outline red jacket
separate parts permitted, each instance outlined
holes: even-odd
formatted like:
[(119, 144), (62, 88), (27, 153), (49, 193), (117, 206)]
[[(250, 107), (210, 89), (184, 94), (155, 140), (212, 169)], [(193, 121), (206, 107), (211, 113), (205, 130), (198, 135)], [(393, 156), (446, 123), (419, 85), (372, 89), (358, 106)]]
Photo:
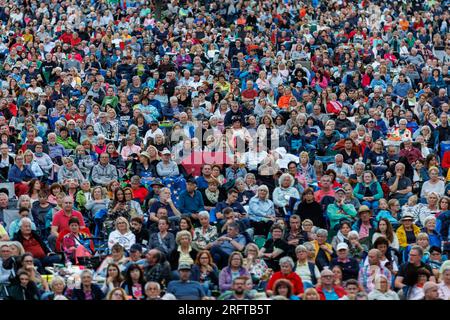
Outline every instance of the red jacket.
[(291, 272), (288, 276), (284, 276), (281, 272), (282, 271), (278, 271), (273, 274), (269, 280), (266, 290), (273, 290), (274, 283), (278, 280), (281, 279), (286, 279), (290, 281), (293, 286), (293, 293), (294, 295), (298, 295), (304, 293), (304, 287), (301, 279), (295, 272)]
[[(339, 286), (333, 286), (334, 291), (335, 291), (339, 298), (341, 298), (347, 294), (347, 293), (343, 287)], [(323, 292), (321, 285), (320, 287), (319, 285), (316, 289), (320, 296), (320, 300), (326, 300), (325, 295)]]
[(146, 188), (141, 186), (137, 189), (134, 189), (132, 190), (133, 194), (133, 198), (135, 199), (138, 198), (141, 204), (144, 203), (145, 199), (147, 196), (149, 192)]
[(441, 164), (443, 168), (450, 168), (450, 151), (446, 151), (443, 156), (443, 158)]

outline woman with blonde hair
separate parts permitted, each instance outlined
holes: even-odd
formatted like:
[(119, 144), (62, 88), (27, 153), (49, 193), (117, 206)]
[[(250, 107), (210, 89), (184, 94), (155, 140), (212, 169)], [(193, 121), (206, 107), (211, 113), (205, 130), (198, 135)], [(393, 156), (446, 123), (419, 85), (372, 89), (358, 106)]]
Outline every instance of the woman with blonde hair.
[(306, 289), (303, 295), (302, 301), (303, 300), (321, 300), (320, 297), (320, 296), (316, 289), (312, 288), (307, 288), (309, 289)]
[(34, 153), (29, 149), (25, 151), (23, 155), (24, 157), (24, 164), (29, 166), (31, 170), (37, 178), (43, 177), (44, 176), (44, 172), (43, 171), (36, 160), (35, 161)]
[(136, 241), (135, 235), (133, 233), (130, 229), (130, 225), (127, 219), (123, 217), (118, 217), (115, 222), (115, 230), (110, 233), (108, 239), (108, 246), (110, 250), (116, 243), (120, 244), (127, 250), (131, 249), (130, 248)]
[(81, 181), (85, 179), (82, 173), (71, 157), (65, 157), (61, 160), (63, 161), (63, 166), (60, 167), (58, 171), (58, 182), (64, 184), (69, 179), (76, 179), (77, 181)]
[(159, 155), (158, 149), (154, 146), (153, 145), (149, 145), (146, 151), (150, 156), (149, 160), (150, 164), (156, 165), (161, 159)]
[(91, 198), (86, 202), (85, 206), (86, 210), (89, 210), (93, 217), (99, 211), (103, 209), (107, 209), (109, 204), (110, 200), (107, 195), (107, 192), (105, 188), (101, 186), (94, 186), (96, 187), (92, 188), (91, 194)]

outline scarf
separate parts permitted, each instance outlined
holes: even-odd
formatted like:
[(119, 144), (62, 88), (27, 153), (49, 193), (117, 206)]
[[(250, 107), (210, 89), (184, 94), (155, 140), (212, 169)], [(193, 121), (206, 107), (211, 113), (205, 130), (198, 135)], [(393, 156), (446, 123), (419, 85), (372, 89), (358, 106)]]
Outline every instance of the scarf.
[(218, 202), (219, 192), (220, 191), (217, 191), (214, 193), (209, 190), (210, 189), (205, 189), (205, 194), (207, 198), (212, 204), (216, 204)]

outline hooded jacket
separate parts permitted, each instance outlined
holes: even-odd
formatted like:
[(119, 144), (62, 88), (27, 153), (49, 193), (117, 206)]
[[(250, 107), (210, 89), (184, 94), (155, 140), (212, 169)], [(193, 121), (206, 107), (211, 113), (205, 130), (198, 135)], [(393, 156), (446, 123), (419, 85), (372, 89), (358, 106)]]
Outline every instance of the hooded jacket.
[(91, 174), (92, 181), (96, 184), (106, 186), (110, 181), (119, 179), (118, 178), (118, 173), (117, 168), (110, 164), (108, 164), (105, 166), (99, 163), (93, 167)]

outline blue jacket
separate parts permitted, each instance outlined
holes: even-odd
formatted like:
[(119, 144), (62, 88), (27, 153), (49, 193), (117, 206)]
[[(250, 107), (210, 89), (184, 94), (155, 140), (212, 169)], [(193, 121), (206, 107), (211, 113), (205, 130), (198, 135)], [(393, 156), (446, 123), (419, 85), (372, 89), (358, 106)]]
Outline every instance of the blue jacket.
[(206, 189), (208, 187), (208, 183), (206, 179), (203, 177), (205, 176), (201, 176), (196, 179), (197, 184), (197, 188), (200, 189)]
[(398, 96), (403, 98), (407, 96), (408, 91), (411, 89), (411, 85), (407, 82), (402, 83), (398, 82), (395, 86), (393, 91), (392, 94), (394, 96)]
[(189, 194), (187, 190), (183, 190), (180, 195), (178, 201), (178, 208), (182, 214), (186, 214), (197, 213), (204, 210), (204, 202), (201, 194), (200, 191), (196, 190), (194, 192), (194, 196), (189, 195)]
[(395, 228), (399, 226), (399, 221), (394, 218), (389, 211), (385, 210), (380, 210), (377, 215), (375, 219), (375, 220), (377, 223), (383, 218), (388, 219), (392, 226)]
[(35, 174), (33, 173), (31, 169), (28, 165), (24, 165), (24, 170), (21, 171), (18, 167), (18, 166), (14, 164), (9, 171), (8, 176), (8, 180), (11, 182), (19, 183), (23, 181), (29, 181), (34, 178), (35, 178)]
[(433, 232), (431, 234), (427, 232), (425, 228), (422, 228), (421, 232), (427, 233), (427, 234), (429, 238), (429, 243), (430, 247), (435, 246), (441, 248), (441, 243), (442, 243), (440, 234), (435, 230), (433, 230)]

